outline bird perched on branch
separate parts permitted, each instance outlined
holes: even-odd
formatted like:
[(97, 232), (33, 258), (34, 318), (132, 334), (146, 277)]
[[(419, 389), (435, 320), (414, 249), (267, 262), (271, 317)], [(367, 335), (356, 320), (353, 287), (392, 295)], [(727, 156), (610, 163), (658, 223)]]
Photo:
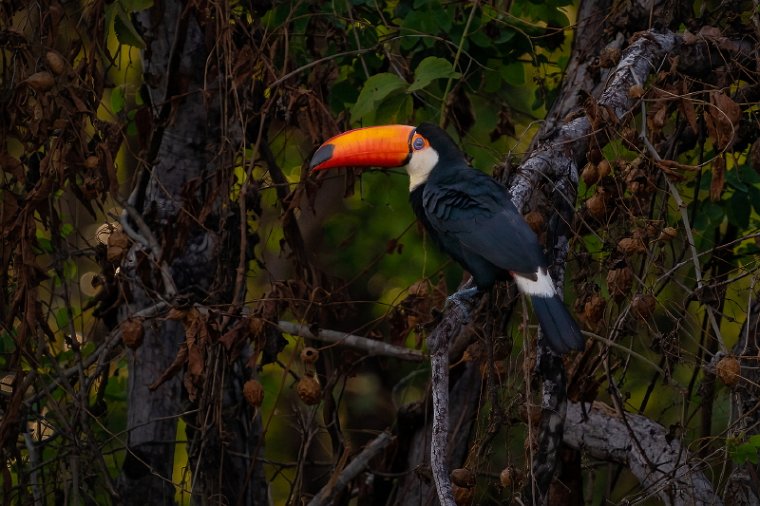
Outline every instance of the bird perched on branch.
[(430, 123), (424, 123), (417, 127), (402, 125), (377, 126), (352, 130), (331, 138), (317, 149), (310, 164), (312, 170), (351, 166), (372, 167), (405, 167), (409, 176), (410, 201), (415, 213), (436, 245), (471, 273), (476, 287), (458, 292), (451, 297), (456, 301), (489, 290), (497, 281), (513, 279), (520, 291), (529, 296), (547, 340), (553, 350), (560, 354), (584, 349), (584, 340), (580, 330), (559, 296), (547, 269), (547, 262), (535, 234), (513, 204), (505, 187), (487, 175), (471, 167), (454, 141), (444, 130)]

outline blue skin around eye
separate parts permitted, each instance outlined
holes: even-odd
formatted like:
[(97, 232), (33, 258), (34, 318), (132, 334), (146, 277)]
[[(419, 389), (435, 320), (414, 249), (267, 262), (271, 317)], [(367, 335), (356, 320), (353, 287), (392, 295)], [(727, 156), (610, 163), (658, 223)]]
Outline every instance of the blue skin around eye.
[(416, 139), (415, 139), (413, 143), (413, 147), (417, 150), (423, 149), (424, 143), (423, 139), (418, 138)]

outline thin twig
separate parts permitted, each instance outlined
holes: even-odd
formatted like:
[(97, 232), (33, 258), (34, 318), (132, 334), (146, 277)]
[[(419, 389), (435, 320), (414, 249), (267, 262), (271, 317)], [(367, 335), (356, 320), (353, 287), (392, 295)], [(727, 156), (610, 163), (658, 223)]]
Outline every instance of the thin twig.
[(322, 488), (318, 494), (313, 497), (307, 506), (319, 506), (330, 504), (332, 499), (343, 491), (352, 480), (358, 476), (361, 471), (368, 467), (371, 460), (391, 443), (392, 439), (391, 433), (384, 432), (380, 434), (357, 455), (342, 471), (335, 480), (331, 480), (326, 486)]
[(343, 345), (361, 349), (373, 355), (378, 355), (387, 356), (404, 360), (419, 362), (424, 359), (424, 354), (420, 351), (398, 346), (356, 335), (332, 330), (320, 329), (315, 333), (309, 326), (285, 321), (279, 321), (276, 325), (281, 331), (292, 335), (296, 335), (304, 338)]

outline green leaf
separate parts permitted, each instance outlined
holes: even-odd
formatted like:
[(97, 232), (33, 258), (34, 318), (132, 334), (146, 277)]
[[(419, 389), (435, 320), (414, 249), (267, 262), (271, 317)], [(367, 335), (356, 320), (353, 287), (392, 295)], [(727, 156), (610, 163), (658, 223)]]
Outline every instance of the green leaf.
[(498, 69), (502, 78), (507, 84), (517, 87), (525, 84), (525, 76), (524, 65), (520, 62), (515, 62), (503, 65)]
[(415, 78), (413, 83), (408, 87), (407, 92), (410, 93), (424, 88), (430, 84), (433, 80), (443, 78), (457, 78), (461, 77), (461, 73), (455, 71), (449, 61), (443, 58), (431, 56), (422, 60), (415, 71)]
[(729, 200), (729, 204), (727, 207), (727, 215), (730, 222), (743, 229), (747, 228), (749, 225), (749, 220), (751, 212), (751, 204), (748, 193), (746, 193), (739, 191), (735, 191)]
[(133, 24), (128, 13), (122, 9), (118, 9), (114, 21), (114, 28), (118, 41), (123, 44), (128, 45), (142, 49), (146, 47), (142, 38)]
[(119, 86), (111, 89), (111, 108), (113, 113), (117, 113), (121, 112), (124, 108), (125, 102), (125, 95), (123, 86)]
[(359, 122), (366, 116), (375, 111), (378, 105), (388, 96), (406, 87), (407, 83), (403, 79), (396, 75), (391, 73), (381, 73), (372, 76), (366, 81), (354, 105), (351, 110), (351, 117), (353, 122)]
[(375, 116), (375, 123), (380, 124), (406, 123), (412, 115), (413, 111), (413, 100), (411, 95), (405, 94), (399, 94), (390, 97), (382, 103), (382, 107), (377, 110)]

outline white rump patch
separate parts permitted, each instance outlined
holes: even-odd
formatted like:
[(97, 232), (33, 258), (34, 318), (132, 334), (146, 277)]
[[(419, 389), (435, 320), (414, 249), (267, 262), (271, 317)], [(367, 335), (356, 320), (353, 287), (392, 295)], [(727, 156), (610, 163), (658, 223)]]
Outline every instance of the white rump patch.
[(531, 296), (552, 297), (556, 294), (555, 286), (551, 277), (545, 268), (539, 268), (537, 272), (537, 280), (535, 281), (520, 275), (516, 273), (512, 273), (519, 290), (523, 293)]
[(419, 151), (413, 151), (406, 169), (410, 179), (409, 191), (413, 191), (418, 186), (426, 182), (430, 173), (437, 164), (439, 159), (437, 152), (431, 146)]

